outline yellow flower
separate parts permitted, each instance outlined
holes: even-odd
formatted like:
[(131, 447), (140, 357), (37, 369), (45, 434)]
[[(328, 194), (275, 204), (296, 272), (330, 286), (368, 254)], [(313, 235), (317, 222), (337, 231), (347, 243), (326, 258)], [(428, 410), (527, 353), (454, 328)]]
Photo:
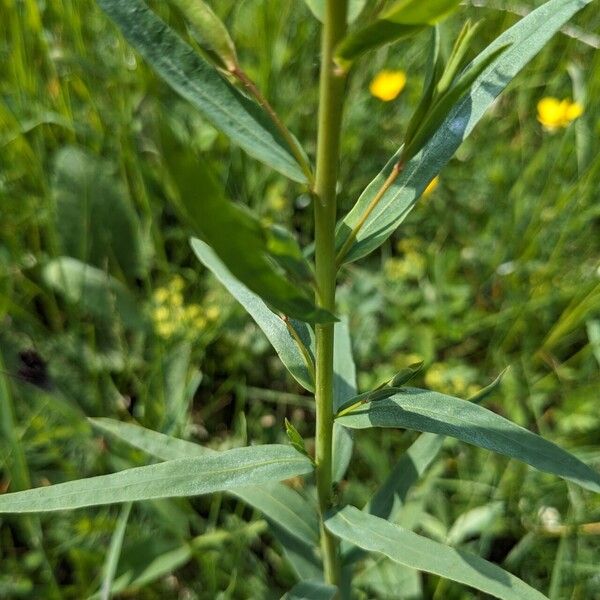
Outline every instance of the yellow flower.
[(439, 183), (439, 176), (435, 176), (430, 182), (427, 186), (423, 192), (423, 197), (427, 197), (428, 196), (438, 187)]
[(544, 97), (537, 103), (538, 120), (547, 130), (552, 131), (561, 128), (565, 128), (573, 121), (583, 114), (583, 107), (580, 103), (567, 100), (561, 100), (551, 97)]
[(393, 100), (401, 93), (405, 86), (407, 78), (405, 72), (400, 70), (384, 70), (379, 72), (371, 82), (369, 88), (371, 94), (382, 101), (389, 101)]

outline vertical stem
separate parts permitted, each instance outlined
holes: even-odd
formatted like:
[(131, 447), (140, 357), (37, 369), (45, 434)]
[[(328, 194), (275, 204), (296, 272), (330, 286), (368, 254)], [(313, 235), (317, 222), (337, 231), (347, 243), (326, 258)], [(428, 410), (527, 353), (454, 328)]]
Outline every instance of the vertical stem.
[[(345, 34), (346, 22), (347, 0), (327, 0), (322, 34), (318, 134), (314, 209), (315, 213), (315, 255), (317, 288), (319, 292), (316, 299), (319, 305), (333, 312), (335, 307), (336, 273), (335, 248), (336, 198), (340, 142), (340, 136), (345, 83), (343, 74), (336, 72), (333, 58), (334, 48)], [(325, 578), (328, 583), (338, 585), (340, 581), (339, 545), (336, 538), (327, 531), (323, 523), (323, 515), (332, 504), (332, 449), (333, 427), (333, 358), (334, 324), (316, 325), (316, 338), (316, 477), (321, 523), (321, 547)]]

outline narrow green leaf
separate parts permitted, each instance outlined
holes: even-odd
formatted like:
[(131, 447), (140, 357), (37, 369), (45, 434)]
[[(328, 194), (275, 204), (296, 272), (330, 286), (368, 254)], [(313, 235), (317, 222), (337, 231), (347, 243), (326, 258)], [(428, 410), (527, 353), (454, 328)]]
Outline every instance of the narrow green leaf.
[(392, 560), (405, 566), (441, 576), (474, 588), (504, 600), (548, 600), (545, 596), (538, 592), (516, 577), (494, 564), (474, 555), (454, 549), (402, 528), (383, 519), (364, 513), (350, 505), (326, 519), (326, 526), (333, 534), (366, 550), (383, 554)]
[[(316, 512), (301, 495), (286, 485), (276, 482), (258, 487), (251, 486), (228, 492), (261, 512), (268, 520), (278, 524), (292, 536), (309, 546), (318, 544), (318, 524)], [(220, 455), (217, 451), (200, 445), (156, 432), (137, 425), (106, 418), (89, 419), (94, 427), (119, 439), (133, 447), (141, 450), (150, 456), (167, 461), (185, 458)]]
[(300, 434), (290, 421), (285, 417), (285, 425), (286, 433), (291, 444), (298, 452), (310, 458), (306, 449), (304, 440)]
[[(167, 138), (163, 136), (165, 161), (178, 192), (175, 202), (186, 220), (193, 229), (215, 252), (234, 276), (255, 293), (285, 315), (308, 322), (331, 322), (336, 319), (328, 312), (315, 306), (313, 292), (307, 285), (304, 289), (279, 267), (275, 263), (269, 247), (276, 247), (278, 263), (297, 265), (300, 261), (295, 248), (288, 240), (277, 245), (273, 231), (264, 227), (256, 215), (243, 205), (234, 203), (226, 197), (224, 192), (206, 163), (194, 157), (192, 153), (172, 146)], [(196, 240), (192, 240), (192, 246), (196, 245)]]
[[(549, 0), (546, 4), (533, 11), (501, 35), (480, 54), (470, 65), (474, 66), (485, 61), (501, 47), (510, 44), (510, 48), (495, 58), (473, 82), (469, 91), (450, 112), (442, 124), (417, 155), (405, 165), (401, 173), (366, 220), (344, 260), (350, 262), (363, 257), (381, 245), (406, 217), (427, 185), (450, 159), (463, 140), (467, 137), (495, 99), (508, 84), (574, 14), (588, 4), (592, 0)], [(340, 249), (401, 156), (399, 151), (365, 190), (354, 207), (338, 226), (336, 244)]]
[[(210, 247), (199, 240), (195, 240), (192, 246), (195, 254), (203, 265), (210, 270), (232, 295), (246, 310), (265, 334), (276, 351), (285, 366), (293, 377), (308, 391), (314, 391), (314, 382), (303, 356), (282, 319), (271, 311), (260, 297), (252, 292), (247, 287), (234, 277)], [(314, 336), (311, 329), (304, 323), (296, 321), (290, 321), (293, 327), (314, 359)]]
[(345, 70), (348, 70), (352, 63), (362, 55), (371, 50), (405, 39), (418, 33), (426, 28), (422, 25), (406, 25), (384, 20), (377, 20), (377, 21), (347, 35), (340, 43), (336, 49), (335, 58), (337, 64)]
[(0, 513), (23, 513), (73, 509), (83, 507), (151, 499), (200, 495), (220, 491), (226, 491), (245, 486), (267, 484), (311, 472), (313, 468), (311, 461), (289, 446), (275, 445), (264, 445), (234, 449), (211, 456), (173, 460), (153, 465), (129, 469), (117, 473), (84, 479), (8, 494), (0, 495)]
[(201, 0), (171, 0), (182, 12), (191, 26), (193, 35), (204, 50), (222, 67), (228, 70), (234, 70), (238, 64), (235, 46), (224, 24), (213, 11), (208, 4)]
[(299, 583), (291, 590), (284, 595), (281, 600), (332, 600), (336, 597), (337, 591), (336, 587), (321, 582), (303, 581)]
[(600, 493), (600, 475), (573, 455), (551, 442), (476, 404), (436, 392), (412, 388), (403, 388), (392, 397), (359, 407), (353, 412), (337, 418), (338, 423), (351, 428), (390, 427), (403, 428), (446, 435), (524, 462), (538, 469), (577, 483), (587, 489)]
[(131, 510), (132, 503), (125, 503), (121, 509), (116, 527), (111, 538), (111, 541), (105, 562), (101, 590), (101, 600), (109, 600), (112, 596), (111, 592), (117, 570), (125, 533)]
[(139, 304), (122, 283), (103, 271), (73, 258), (67, 257), (61, 257), (51, 261), (45, 265), (42, 271), (42, 278), (48, 286), (61, 295), (70, 303), (77, 305), (77, 309), (83, 313), (88, 312), (96, 317), (113, 323), (116, 314), (120, 317), (124, 325), (133, 328), (140, 328), (144, 326), (144, 319), (141, 313)]
[[(417, 439), (398, 460), (381, 485), (362, 510), (375, 516), (389, 520), (393, 520), (395, 515), (404, 504), (409, 491), (420, 478), (428, 467), (436, 458), (444, 442), (444, 436), (430, 433), (423, 433)], [(345, 550), (343, 558), (345, 564), (351, 564), (362, 558), (364, 552), (358, 548), (353, 547)]]
[(206, 62), (161, 19), (151, 11), (143, 0), (98, 0), (99, 5), (120, 28), (127, 39), (144, 57), (161, 77), (177, 92), (192, 103), (213, 125), (228, 136), (249, 154), (297, 182), (306, 183), (306, 178), (277, 129), (259, 106), (242, 95), (219, 74), (216, 69)]
[[(335, 324), (334, 347), (334, 358), (333, 362), (334, 376), (333, 388), (334, 398), (334, 412), (349, 398), (353, 397), (356, 393), (356, 367), (353, 359), (348, 319), (343, 319)], [(343, 478), (351, 461), (353, 446), (353, 433), (348, 429), (334, 422), (333, 441), (333, 479), (337, 482)]]

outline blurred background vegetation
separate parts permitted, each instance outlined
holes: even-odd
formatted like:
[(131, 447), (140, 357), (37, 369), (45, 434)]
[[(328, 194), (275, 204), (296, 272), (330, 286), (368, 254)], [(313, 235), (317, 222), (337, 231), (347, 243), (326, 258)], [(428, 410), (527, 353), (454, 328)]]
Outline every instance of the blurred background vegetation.
[[(93, 433), (84, 416), (110, 416), (219, 448), (286, 440), (282, 424), (286, 416), (309, 438), (313, 428), (313, 402), (285, 372), (261, 332), (190, 253), (188, 229), (171, 207), (173, 187), (160, 150), (164, 139), (210, 159), (236, 200), (252, 206), (269, 222), (291, 224), (303, 243), (311, 241), (311, 202), (301, 189), (242, 154), (157, 78), (125, 42), (92, 0), (0, 0), (0, 429), (0, 491), (11, 491), (144, 464), (148, 457)], [(600, 53), (600, 15), (594, 3), (519, 76), (442, 173), (437, 185), (383, 248), (342, 273), (339, 305), (349, 316), (361, 390), (370, 389), (410, 363), (425, 361), (419, 385), (468, 398), (510, 364), (500, 389), (485, 402), (488, 407), (565, 446), (591, 465), (600, 466)], [(0, 517), (0, 598), (97, 598), (107, 551), (118, 520), (128, 523), (115, 586), (123, 598), (278, 598), (295, 580), (261, 517), (234, 499), (216, 496), (135, 504), (130, 516), (114, 507), (22, 519)], [(410, 494), (401, 519), (406, 526), (494, 560), (555, 600), (600, 598), (600, 499), (573, 486), (505, 459), (448, 440), (440, 457)], [(222, 0), (211, 3), (233, 32), (245, 68), (306, 147), (314, 156), (318, 24), (300, 0)], [(360, 63), (352, 77), (345, 121), (340, 212), (346, 211), (399, 145), (423, 81), (425, 38), (379, 51)], [(362, 505), (415, 435), (382, 430), (360, 434), (344, 493), (348, 501)], [(422, 577), (374, 559), (358, 577), (363, 598), (465, 599), (484, 597), (432, 576)], [(523, 6), (497, 2), (494, 8), (466, 5), (443, 26), (449, 42), (467, 16), (485, 19), (478, 50), (513, 22)], [(536, 103), (544, 96), (575, 99), (584, 106), (584, 115), (568, 127), (548, 133), (536, 119)], [(382, 102), (369, 93), (369, 82), (382, 69), (404, 70), (407, 86), (394, 102)], [(186, 36), (183, 22), (163, 1), (153, 6)]]

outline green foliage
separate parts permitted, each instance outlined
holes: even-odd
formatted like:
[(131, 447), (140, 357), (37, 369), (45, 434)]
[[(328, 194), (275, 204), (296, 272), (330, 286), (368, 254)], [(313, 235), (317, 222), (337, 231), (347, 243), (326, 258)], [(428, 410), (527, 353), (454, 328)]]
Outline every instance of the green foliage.
[(327, 528), (340, 537), (370, 551), (382, 553), (397, 563), (451, 579), (505, 600), (525, 599), (530, 600), (542, 600), (546, 597), (499, 567), (474, 555), (452, 549), (379, 518), (360, 511), (348, 505), (326, 520)]
[(21, 513), (72, 509), (81, 507), (159, 498), (192, 496), (253, 485), (263, 484), (311, 472), (312, 466), (310, 460), (298, 454), (295, 450), (279, 445), (269, 445), (235, 449), (217, 455), (198, 458), (179, 459), (148, 466), (131, 469), (112, 474), (3, 495), (0, 499), (0, 511)]
[[(4, 160), (0, 172), (0, 363), (0, 502), (12, 502), (22, 488), (30, 499), (155, 471), (175, 476), (180, 464), (192, 465), (183, 480), (193, 500), (162, 481), (165, 498), (52, 515), (1, 516), (1, 598), (199, 597), (286, 597), (463, 598), (467, 584), (499, 597), (594, 597), (598, 595), (595, 536), (600, 497), (524, 466), (519, 460), (598, 490), (598, 416), (594, 401), (598, 384), (597, 183), (600, 163), (593, 147), (599, 86), (592, 8), (544, 50), (542, 46), (584, 2), (552, 0), (510, 28), (468, 65), (469, 57), (517, 20), (505, 11), (463, 6), (437, 27), (452, 2), (349, 2), (350, 41), (363, 31), (370, 60), (339, 62), (350, 69), (338, 176), (338, 248), (349, 243), (343, 262), (376, 254), (339, 272), (332, 351), (316, 344), (313, 294), (323, 289), (323, 276), (315, 277), (311, 217), (302, 210), (316, 202), (309, 159), (316, 151), (316, 69), (320, 26), (299, 3), (172, 2), (102, 2), (167, 86), (156, 78), (92, 2), (0, 0), (6, 69), (0, 76), (0, 138)], [(330, 519), (344, 570), (340, 589), (320, 582), (332, 576), (322, 564), (331, 550), (317, 548), (323, 530), (310, 458), (304, 477), (260, 471), (265, 483), (231, 487), (202, 471), (238, 456), (276, 447), (304, 462), (287, 442), (285, 428), (308, 457), (322, 441), (312, 413), (324, 396), (314, 377), (325, 362), (331, 367), (332, 479)], [(535, 102), (544, 95), (573, 98), (585, 105), (585, 115), (566, 131), (545, 132), (535, 120)], [(392, 105), (367, 97), (368, 79), (383, 67), (407, 71), (407, 88)], [(103, 504), (137, 491), (142, 499), (156, 489), (127, 481), (115, 492), (103, 486), (83, 493)], [(33, 348), (47, 361), (48, 385), (36, 389), (19, 353)], [(363, 202), (343, 221), (346, 209), (403, 138), (404, 143)], [(351, 239), (345, 225), (356, 227), (392, 167), (399, 166), (397, 177)], [(439, 186), (396, 232), (425, 185), (448, 162)], [(482, 125), (466, 139), (448, 134), (454, 112)], [(491, 106), (493, 98), (540, 49), (536, 62)], [(326, 21), (323, 1), (306, 1), (316, 17)], [(483, 389), (479, 386), (510, 363), (512, 370)], [(402, 46), (379, 46), (405, 33), (411, 36)], [(353, 527), (340, 526), (339, 515), (352, 515)], [(577, 459), (543, 437), (573, 450)], [(344, 424), (366, 425), (359, 434)], [(252, 323), (227, 293), (251, 314)], [(393, 541), (382, 545), (377, 530)]]
[(160, 75), (179, 93), (188, 100), (216, 127), (220, 129), (248, 153), (296, 181), (305, 182), (305, 177), (286, 146), (280, 135), (259, 107), (242, 95), (205, 62), (176, 34), (140, 0), (129, 0), (125, 3), (118, 0), (100, 0), (99, 3), (106, 12), (122, 29), (125, 35), (153, 66)]

